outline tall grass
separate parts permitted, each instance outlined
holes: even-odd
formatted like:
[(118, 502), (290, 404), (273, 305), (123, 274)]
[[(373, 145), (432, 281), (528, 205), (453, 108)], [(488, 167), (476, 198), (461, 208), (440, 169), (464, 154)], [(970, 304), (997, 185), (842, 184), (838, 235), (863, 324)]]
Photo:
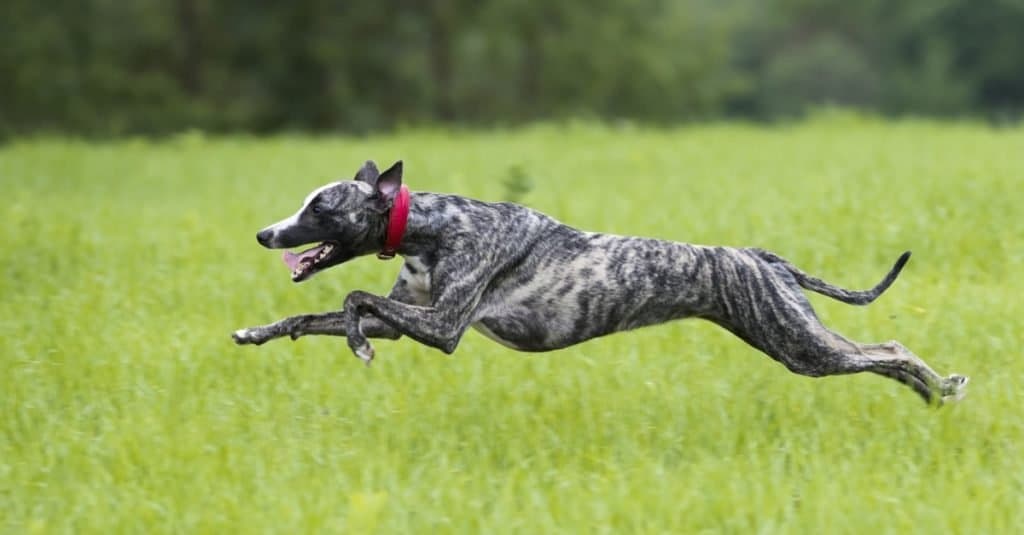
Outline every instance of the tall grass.
[[(417, 131), (373, 138), (204, 138), (195, 134), (157, 143), (137, 140), (94, 144), (50, 139), (0, 147), (1, 241), (0, 324), (0, 529), (12, 533), (88, 532), (611, 533), (633, 532), (834, 533), (1014, 533), (1024, 524), (1024, 418), (1021, 413), (1024, 237), (1024, 131), (926, 122), (887, 123), (841, 116), (780, 128), (723, 125), (661, 130), (576, 124), (474, 133)], [(296, 313), (333, 309), (354, 288), (385, 294), (400, 265), (362, 258), (294, 286), (277, 255), (256, 246), (255, 230), (292, 212), (309, 190), (333, 178), (348, 177), (368, 157), (385, 164), (402, 157), (410, 187), (498, 201), (512, 172), (534, 186), (521, 201), (580, 228), (711, 244), (756, 245), (774, 250), (810, 272), (846, 287), (871, 287), (904, 249), (915, 251), (911, 263), (885, 297), (863, 309), (811, 296), (826, 324), (857, 341), (900, 340), (944, 374), (957, 371), (973, 377), (966, 400), (936, 412), (895, 381), (869, 376), (799, 378), (713, 325), (691, 320), (609, 337), (550, 354), (521, 355), (470, 332), (452, 357), (407, 340), (376, 342), (378, 358), (370, 369), (359, 364), (340, 339), (312, 338), (236, 348), (229, 332)]]

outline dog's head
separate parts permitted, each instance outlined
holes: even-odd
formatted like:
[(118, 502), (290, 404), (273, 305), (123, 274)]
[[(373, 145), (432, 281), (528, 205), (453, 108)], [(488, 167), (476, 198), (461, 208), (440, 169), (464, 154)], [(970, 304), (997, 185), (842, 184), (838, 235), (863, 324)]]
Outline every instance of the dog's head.
[(293, 215), (258, 232), (257, 239), (260, 244), (271, 249), (291, 248), (317, 242), (321, 243), (298, 253), (285, 252), (283, 259), (292, 271), (292, 281), (299, 282), (325, 269), (380, 249), (387, 223), (387, 214), (393, 203), (402, 181), (402, 161), (398, 162), (381, 174), (372, 161), (367, 161), (356, 174), (353, 180), (330, 183), (315, 190), (307, 196), (301, 208)]

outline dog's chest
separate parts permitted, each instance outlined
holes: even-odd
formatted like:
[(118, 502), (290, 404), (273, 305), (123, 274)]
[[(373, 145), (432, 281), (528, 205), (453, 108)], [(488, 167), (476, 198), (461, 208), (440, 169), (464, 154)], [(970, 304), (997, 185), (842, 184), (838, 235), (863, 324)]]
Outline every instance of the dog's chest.
[(398, 277), (405, 282), (406, 287), (413, 297), (416, 304), (421, 305), (425, 305), (429, 304), (431, 297), (431, 274), (430, 266), (426, 265), (419, 257), (410, 256), (405, 258), (405, 262)]

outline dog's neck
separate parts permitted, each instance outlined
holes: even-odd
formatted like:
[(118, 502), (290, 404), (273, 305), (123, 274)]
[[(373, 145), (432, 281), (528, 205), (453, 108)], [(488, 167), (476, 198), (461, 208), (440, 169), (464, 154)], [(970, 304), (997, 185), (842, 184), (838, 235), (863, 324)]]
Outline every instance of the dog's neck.
[(379, 259), (386, 260), (393, 258), (396, 254), (399, 247), (404, 237), (410, 209), (410, 193), (408, 189), (405, 185), (401, 185), (388, 216), (388, 220), (385, 229), (385, 234), (384, 243), (377, 255)]
[[(397, 248), (397, 254), (403, 256), (416, 256), (428, 251), (436, 251), (438, 247), (438, 240), (442, 230), (451, 219), (452, 215), (447, 210), (436, 194), (421, 192), (410, 192), (409, 209), (406, 224), (405, 231)], [(385, 220), (384, 229), (388, 224)]]

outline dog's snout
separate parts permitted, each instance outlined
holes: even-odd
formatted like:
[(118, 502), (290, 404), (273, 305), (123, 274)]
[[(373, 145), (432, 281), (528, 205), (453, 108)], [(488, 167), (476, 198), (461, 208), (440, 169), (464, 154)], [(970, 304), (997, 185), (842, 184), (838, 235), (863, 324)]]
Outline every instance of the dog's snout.
[(270, 242), (275, 232), (271, 229), (263, 229), (257, 233), (256, 237), (258, 242), (265, 247), (269, 247)]

